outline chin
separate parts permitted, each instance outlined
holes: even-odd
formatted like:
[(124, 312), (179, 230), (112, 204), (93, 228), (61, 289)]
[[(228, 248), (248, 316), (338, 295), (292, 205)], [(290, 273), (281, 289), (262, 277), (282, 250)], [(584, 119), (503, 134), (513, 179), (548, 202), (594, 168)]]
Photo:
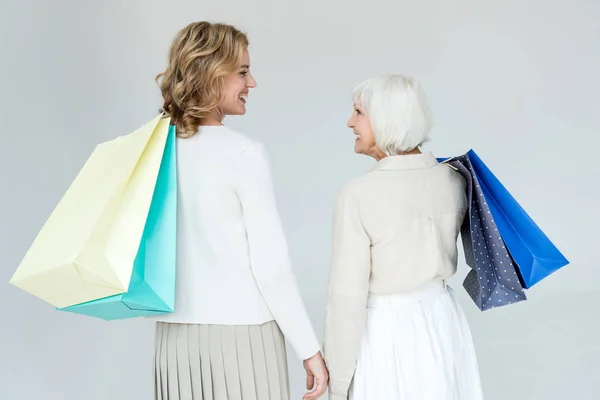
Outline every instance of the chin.
[(231, 108), (227, 110), (224, 110), (224, 115), (234, 116), (245, 115), (246, 113), (246, 108), (244, 107), (242, 108), (234, 107)]

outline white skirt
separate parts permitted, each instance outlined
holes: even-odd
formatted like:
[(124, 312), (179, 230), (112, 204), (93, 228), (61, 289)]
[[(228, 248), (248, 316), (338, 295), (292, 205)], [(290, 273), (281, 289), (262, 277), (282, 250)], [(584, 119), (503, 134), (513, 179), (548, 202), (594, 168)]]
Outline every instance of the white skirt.
[(364, 333), (354, 378), (350, 391), (350, 400), (479, 400), (483, 399), (477, 362), (469, 326), (460, 305), (456, 302), (452, 290), (443, 282), (434, 282), (416, 293), (389, 296), (373, 295), (369, 296), (366, 328)]

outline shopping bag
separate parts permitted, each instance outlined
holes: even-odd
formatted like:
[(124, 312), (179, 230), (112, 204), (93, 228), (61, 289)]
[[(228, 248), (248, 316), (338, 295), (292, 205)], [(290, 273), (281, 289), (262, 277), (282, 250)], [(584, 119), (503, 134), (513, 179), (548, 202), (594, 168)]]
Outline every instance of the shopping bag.
[(526, 296), (518, 276), (514, 261), (504, 243), (490, 210), (489, 203), (483, 192), (478, 176), (471, 162), (471, 153), (441, 161), (461, 173), (466, 182), (466, 191), (468, 202), (468, 209), (461, 228), (461, 235), (466, 262), (471, 268), (463, 282), (463, 286), (479, 309), (483, 311), (504, 306), (526, 300)]
[(147, 316), (172, 312), (174, 308), (176, 257), (176, 236), (177, 186), (175, 128), (171, 126), (165, 148), (148, 216), (135, 261), (129, 287), (126, 293), (63, 308), (61, 310), (109, 320)]
[(530, 288), (559, 269), (570, 263), (565, 257), (490, 170), (475, 152), (471, 150), (468, 155), (474, 170), (478, 177), (484, 197), (488, 200), (490, 211), (496, 223), (501, 236), (516, 264), (524, 287)]
[(132, 133), (101, 144), (97, 146), (36, 237), (10, 281), (15, 286), (55, 306), (60, 308), (126, 292), (129, 286), (133, 267), (155, 187), (168, 132), (170, 119), (159, 115)]

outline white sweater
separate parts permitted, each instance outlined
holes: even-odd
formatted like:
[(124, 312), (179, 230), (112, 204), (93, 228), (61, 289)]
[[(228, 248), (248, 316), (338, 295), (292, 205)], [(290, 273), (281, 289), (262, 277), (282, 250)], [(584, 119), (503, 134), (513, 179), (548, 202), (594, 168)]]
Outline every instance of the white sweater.
[(253, 325), (275, 320), (300, 359), (307, 359), (319, 351), (320, 347), (304, 306), (292, 269), (285, 237), (277, 210), (268, 158), (264, 146), (225, 126), (203, 126), (197, 135), (190, 138), (177, 140), (178, 193), (177, 273), (175, 313), (151, 317), (156, 320), (176, 323), (235, 325)]

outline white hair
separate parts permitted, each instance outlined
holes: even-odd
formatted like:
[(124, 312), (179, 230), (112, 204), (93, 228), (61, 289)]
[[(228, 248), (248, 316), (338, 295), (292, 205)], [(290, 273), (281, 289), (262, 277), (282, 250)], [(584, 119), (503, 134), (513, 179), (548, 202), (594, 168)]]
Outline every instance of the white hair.
[(430, 131), (433, 125), (427, 99), (419, 84), (413, 78), (391, 74), (385, 74), (370, 79), (360, 84), (352, 91), (353, 102), (364, 108), (370, 119), (377, 146), (386, 154), (390, 156), (408, 152), (420, 146), (428, 140)]

